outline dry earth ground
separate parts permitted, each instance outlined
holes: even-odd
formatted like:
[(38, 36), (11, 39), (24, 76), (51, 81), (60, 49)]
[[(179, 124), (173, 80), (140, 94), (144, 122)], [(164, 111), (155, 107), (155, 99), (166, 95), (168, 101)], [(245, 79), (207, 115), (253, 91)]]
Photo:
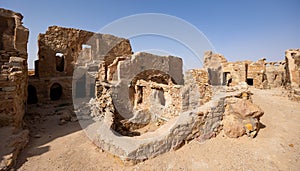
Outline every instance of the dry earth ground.
[(300, 103), (290, 101), (283, 93), (281, 89), (264, 90), (252, 89), (254, 103), (259, 105), (263, 109), (265, 113), (261, 120), (265, 127), (261, 129), (258, 135), (255, 139), (251, 139), (245, 136), (237, 139), (232, 139), (228, 138), (222, 133), (216, 137), (201, 144), (197, 141), (192, 141), (178, 150), (169, 152), (157, 157), (135, 165), (123, 164), (121, 160), (105, 152), (103, 152), (89, 141), (77, 122), (69, 122), (63, 125), (59, 125), (59, 116), (48, 114), (52, 112), (46, 109), (41, 109), (34, 114), (41, 114), (34, 117), (30, 126), (31, 134), (29, 145), (22, 152), (17, 164), (17, 169), (22, 171), (45, 170), (88, 170), (174, 170), (296, 170), (300, 170)]

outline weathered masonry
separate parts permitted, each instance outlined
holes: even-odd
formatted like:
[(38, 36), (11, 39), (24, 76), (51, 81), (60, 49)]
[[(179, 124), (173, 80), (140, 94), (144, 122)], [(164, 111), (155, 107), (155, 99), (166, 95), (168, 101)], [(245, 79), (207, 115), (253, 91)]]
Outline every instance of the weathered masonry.
[[(27, 98), (29, 103), (38, 103), (36, 102), (46, 103), (52, 101), (62, 100), (66, 103), (72, 103), (72, 84), (74, 90), (73, 94), (76, 98), (93, 97), (95, 84), (93, 74), (88, 74), (88, 72), (97, 72), (101, 61), (106, 61), (103, 65), (105, 68), (112, 63), (117, 56), (132, 54), (130, 45), (128, 40), (110, 35), (98, 34), (92, 32), (70, 28), (66, 28), (55, 26), (50, 26), (45, 34), (40, 34), (38, 38), (38, 45), (39, 47), (38, 58), (35, 62), (35, 71), (30, 77), (28, 91), (31, 95)], [(82, 72), (76, 72), (76, 74), (73, 78), (74, 68), (82, 68)], [(75, 82), (71, 83), (74, 78)]]
[(291, 99), (296, 101), (300, 101), (300, 49), (290, 49), (285, 52), (285, 58), (287, 66), (286, 67), (286, 78), (288, 85), (287, 85), (290, 90), (290, 97)]
[(27, 96), (27, 84), (28, 80), (27, 67), (27, 46), (29, 30), (22, 25), (23, 16), (21, 14), (8, 10), (0, 8), (0, 133), (1, 137), (0, 150), (0, 170), (7, 170), (13, 166), (19, 153), (23, 147), (27, 144), (29, 135), (28, 130), (23, 130), (23, 117), (25, 113)]
[[(224, 56), (220, 54), (215, 54), (208, 50), (205, 54), (205, 59), (214, 59), (214, 62), (210, 61), (211, 62), (207, 65), (211, 80), (212, 84), (220, 84), (228, 86), (233, 86), (237, 85), (242, 82), (246, 82), (249, 86), (253, 86), (256, 88), (265, 89), (267, 88), (282, 87), (286, 85), (288, 79), (286, 73), (286, 61), (271, 62), (267, 62), (265, 58), (260, 59), (256, 62), (248, 61), (250, 60), (233, 62), (228, 62)], [(218, 77), (218, 76), (222, 77), (221, 81), (217, 83), (214, 79)], [(204, 63), (208, 63), (205, 60)]]
[(11, 125), (9, 126), (21, 127), (22, 123), (23, 116), (25, 112), (26, 101), (27, 97), (27, 83), (28, 79), (27, 68), (27, 44), (29, 32), (28, 29), (23, 26), (22, 23), (23, 16), (10, 10), (0, 9), (0, 23), (1, 21), (0, 30), (0, 72), (1, 70), (0, 79), (0, 97), (1, 95), (0, 104), (0, 127)]

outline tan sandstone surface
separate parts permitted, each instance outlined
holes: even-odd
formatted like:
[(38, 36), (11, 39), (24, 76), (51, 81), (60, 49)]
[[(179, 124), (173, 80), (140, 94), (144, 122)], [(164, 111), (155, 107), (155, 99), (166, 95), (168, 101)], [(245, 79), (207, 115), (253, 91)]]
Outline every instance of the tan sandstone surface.
[(263, 126), (256, 138), (252, 139), (245, 136), (235, 139), (226, 137), (223, 132), (216, 137), (201, 143), (195, 140), (193, 140), (176, 151), (171, 151), (149, 160), (133, 165), (129, 163), (124, 163), (118, 158), (96, 147), (86, 136), (77, 122), (68, 122), (62, 125), (59, 121), (63, 114), (58, 114), (50, 106), (37, 108), (33, 111), (29, 110), (27, 117), (30, 122), (30, 140), (28, 145), (21, 154), (18, 160), (17, 169), (26, 171), (37, 170), (299, 170), (300, 166), (300, 125), (298, 122), (300, 119), (300, 107), (299, 103), (288, 100), (288, 98), (281, 89), (262, 90), (254, 89), (250, 89), (254, 93), (253, 102), (259, 105), (265, 113), (261, 118), (261, 123), (266, 126)]

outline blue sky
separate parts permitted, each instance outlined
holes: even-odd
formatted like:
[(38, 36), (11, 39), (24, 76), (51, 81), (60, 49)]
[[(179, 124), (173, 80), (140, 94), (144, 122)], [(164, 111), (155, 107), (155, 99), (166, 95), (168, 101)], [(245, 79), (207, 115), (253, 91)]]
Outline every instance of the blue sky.
[[(131, 15), (143, 13), (159, 13), (166, 14), (178, 17), (190, 23), (203, 32), (212, 44), (217, 52), (223, 54), (228, 60), (233, 61), (249, 59), (254, 61), (265, 56), (268, 61), (284, 60), (284, 50), (291, 48), (300, 48), (300, 13), (299, 15), (300, 4), (299, 0), (251, 0), (238, 1), (229, 0), (225, 1), (209, 0), (196, 0), (190, 1), (174, 0), (170, 1), (156, 0), (96, 0), (86, 1), (64, 0), (53, 0), (49, 1), (37, 0), (0, 0), (0, 7), (10, 9), (14, 11), (22, 13), (24, 17), (23, 22), (26, 27), (30, 29), (30, 35), (28, 47), (29, 55), (29, 67), (33, 68), (33, 60), (37, 59), (37, 37), (39, 33), (43, 33), (47, 30), (48, 26), (55, 25), (83, 29), (96, 32), (108, 24), (118, 19)], [(169, 52), (174, 55), (180, 56), (185, 60), (192, 54), (183, 46), (173, 41), (157, 36), (146, 36), (129, 39), (131, 40), (134, 51), (138, 51), (148, 49), (156, 49)], [(185, 64), (194, 67), (192, 63)]]

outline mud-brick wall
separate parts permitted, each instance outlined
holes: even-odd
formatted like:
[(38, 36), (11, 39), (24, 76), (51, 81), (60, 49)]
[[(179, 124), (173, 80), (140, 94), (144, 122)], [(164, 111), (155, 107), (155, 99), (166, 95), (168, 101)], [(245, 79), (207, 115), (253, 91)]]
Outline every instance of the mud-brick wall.
[(28, 80), (27, 67), (27, 44), (29, 32), (28, 29), (23, 26), (21, 21), (23, 17), (21, 14), (8, 10), (0, 8), (0, 21), (1, 25), (0, 30), (0, 84), (0, 127), (5, 126), (11, 126), (20, 127), (22, 124), (22, 119), (25, 112), (25, 109), (27, 97), (27, 84)]

